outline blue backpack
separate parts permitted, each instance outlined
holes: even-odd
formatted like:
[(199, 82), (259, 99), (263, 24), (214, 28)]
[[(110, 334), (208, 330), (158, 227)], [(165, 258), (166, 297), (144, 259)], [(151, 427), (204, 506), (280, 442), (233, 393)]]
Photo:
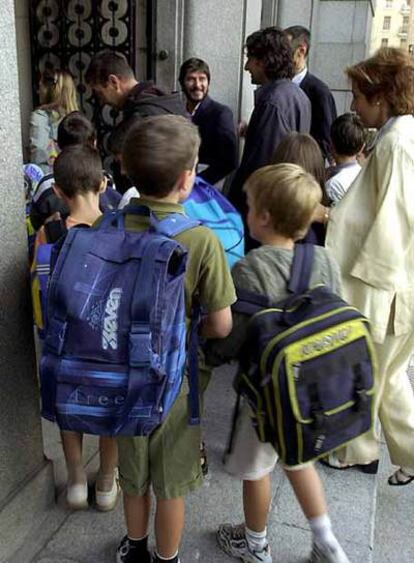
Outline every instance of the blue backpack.
[[(181, 388), (186, 362), (186, 322), (184, 292), (187, 250), (171, 237), (200, 224), (182, 214), (172, 214), (160, 222), (146, 206), (128, 207), (121, 211), (105, 215), (98, 227), (70, 229), (61, 247), (50, 279), (48, 295), (48, 322), (40, 369), (42, 404), (42, 416), (58, 423), (61, 429), (100, 435), (146, 435), (153, 431), (167, 416)], [(190, 423), (198, 423), (197, 355), (196, 324), (195, 319), (191, 327), (190, 373)], [(125, 229), (125, 214), (150, 216), (150, 228), (142, 232), (132, 232)]]
[(239, 260), (244, 257), (244, 226), (240, 215), (237, 211), (221, 192), (205, 181), (201, 177), (196, 177), (192, 191), (188, 199), (182, 203), (189, 217), (197, 219), (205, 226), (213, 230), (221, 242), (226, 254), (230, 268)]
[(252, 316), (236, 382), (238, 397), (233, 425), (233, 435), (241, 396), (248, 400), (254, 415), (254, 423), (259, 439), (273, 445), (285, 465), (292, 466), (318, 459), (371, 429), (373, 423), (374, 385), (376, 374), (376, 359), (367, 321), (358, 310), (350, 306), (324, 285), (309, 289), (314, 247), (308, 244), (296, 245), (288, 289), (291, 296), (274, 305), (265, 297), (243, 291), (238, 292), (238, 300), (232, 309)]

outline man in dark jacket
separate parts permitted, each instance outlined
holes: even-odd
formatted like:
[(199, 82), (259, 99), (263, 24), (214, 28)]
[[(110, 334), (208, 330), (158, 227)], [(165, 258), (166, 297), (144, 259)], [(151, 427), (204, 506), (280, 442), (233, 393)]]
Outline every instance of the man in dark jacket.
[(133, 71), (122, 54), (111, 51), (103, 51), (93, 57), (84, 78), (102, 104), (108, 104), (122, 111), (122, 124), (125, 128), (125, 122), (137, 118), (163, 114), (175, 114), (189, 117), (180, 98), (179, 93), (168, 93), (157, 86), (151, 81), (137, 81)]
[(122, 111), (124, 121), (133, 117), (145, 117), (153, 115), (168, 114), (187, 115), (178, 93), (167, 93), (150, 81), (138, 82), (133, 71), (122, 54), (111, 51), (103, 51), (93, 57), (85, 75), (85, 79), (101, 102), (108, 104)]
[(306, 94), (311, 102), (312, 109), (311, 134), (318, 143), (325, 159), (331, 160), (330, 129), (333, 122), (337, 116), (335, 101), (329, 87), (317, 77), (308, 71), (306, 62), (309, 54), (311, 36), (309, 30), (301, 26), (292, 26), (284, 30), (292, 44), (295, 76), (293, 80)]
[[(114, 128), (108, 141), (108, 145), (112, 145), (112, 138), (124, 139), (129, 128), (136, 120), (153, 115), (174, 114), (189, 117), (178, 93), (170, 93), (163, 90), (151, 81), (138, 81), (126, 59), (122, 54), (111, 51), (104, 51), (95, 55), (92, 59), (85, 75), (85, 80), (102, 104), (108, 104), (122, 112), (122, 121)], [(113, 170), (118, 190), (123, 194), (130, 186), (130, 182), (120, 171), (119, 163), (115, 163)]]
[(186, 107), (194, 124), (198, 126), (201, 139), (201, 144), (199, 154), (199, 164), (208, 166), (198, 174), (211, 184), (215, 184), (226, 176), (237, 167), (237, 141), (232, 111), (228, 106), (219, 103), (208, 96), (211, 75), (208, 64), (203, 60), (196, 58), (189, 58), (180, 68), (179, 81), (186, 98)]
[[(293, 131), (308, 133), (310, 129), (311, 115), (311, 108), (309, 100), (300, 88), (292, 83), (293, 71), (293, 63), (292, 50), (287, 36), (279, 29), (273, 27), (252, 33), (246, 40), (247, 61), (244, 69), (250, 72), (252, 83), (260, 86), (255, 93), (255, 106), (247, 129), (245, 146), (241, 163), (236, 173), (229, 192), (229, 198), (245, 219), (247, 214), (246, 196), (243, 191), (243, 186), (248, 177), (257, 169), (270, 163), (276, 148), (285, 136)], [(246, 238), (246, 249), (252, 248), (254, 244), (252, 240)]]

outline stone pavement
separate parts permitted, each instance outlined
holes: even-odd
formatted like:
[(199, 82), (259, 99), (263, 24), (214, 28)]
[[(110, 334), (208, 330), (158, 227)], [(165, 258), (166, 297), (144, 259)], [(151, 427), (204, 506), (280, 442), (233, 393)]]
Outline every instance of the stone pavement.
[[(411, 531), (414, 508), (414, 485), (402, 489), (387, 487), (385, 478), (391, 471), (386, 455), (383, 457), (379, 479), (353, 470), (341, 472), (318, 466), (326, 489), (334, 529), (353, 563), (412, 563), (414, 559), (414, 536)], [(226, 441), (235, 397), (231, 388), (232, 370), (228, 367), (216, 371), (206, 397), (205, 439), (208, 447), (210, 472), (202, 488), (188, 497), (185, 531), (181, 551), (181, 563), (230, 563), (231, 559), (221, 552), (216, 545), (214, 534), (218, 523), (226, 521), (236, 523), (242, 519), (241, 484), (223, 472), (221, 465), (221, 457)], [(56, 505), (33, 536), (9, 563), (109, 563), (115, 560), (114, 554), (118, 542), (125, 532), (121, 504), (111, 513), (100, 513), (91, 508), (87, 511), (75, 512), (66, 511), (62, 493)], [(311, 545), (311, 536), (306, 522), (281, 470), (277, 468), (273, 477), (273, 497), (269, 525), (269, 538), (275, 563), (293, 563), (305, 560)], [(65, 477), (57, 431), (47, 425), (45, 432), (47, 453), (56, 460), (58, 490), (63, 491)], [(85, 458), (89, 459), (88, 472), (92, 480), (97, 465), (96, 439), (87, 437)]]

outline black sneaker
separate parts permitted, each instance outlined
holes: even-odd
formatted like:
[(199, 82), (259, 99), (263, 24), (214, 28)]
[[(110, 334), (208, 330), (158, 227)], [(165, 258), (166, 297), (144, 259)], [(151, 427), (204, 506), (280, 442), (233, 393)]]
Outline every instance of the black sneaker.
[(132, 544), (126, 535), (121, 541), (117, 549), (116, 556), (116, 563), (151, 563), (151, 554), (147, 551), (143, 554), (141, 549), (138, 548)]

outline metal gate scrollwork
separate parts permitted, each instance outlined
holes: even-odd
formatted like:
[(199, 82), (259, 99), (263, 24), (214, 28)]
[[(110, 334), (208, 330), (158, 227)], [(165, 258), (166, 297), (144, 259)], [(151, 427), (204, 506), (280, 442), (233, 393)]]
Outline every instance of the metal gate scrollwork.
[(91, 59), (94, 54), (106, 49), (111, 49), (124, 54), (132, 67), (135, 68), (135, 0), (32, 0), (30, 13), (32, 58), (32, 83), (34, 106), (38, 105), (38, 86), (40, 75), (47, 67), (67, 69), (74, 76), (81, 108), (84, 112), (95, 124), (103, 152), (107, 155), (106, 142), (110, 131), (119, 118), (116, 111), (107, 106), (100, 108), (91, 91), (84, 81), (84, 75)]

